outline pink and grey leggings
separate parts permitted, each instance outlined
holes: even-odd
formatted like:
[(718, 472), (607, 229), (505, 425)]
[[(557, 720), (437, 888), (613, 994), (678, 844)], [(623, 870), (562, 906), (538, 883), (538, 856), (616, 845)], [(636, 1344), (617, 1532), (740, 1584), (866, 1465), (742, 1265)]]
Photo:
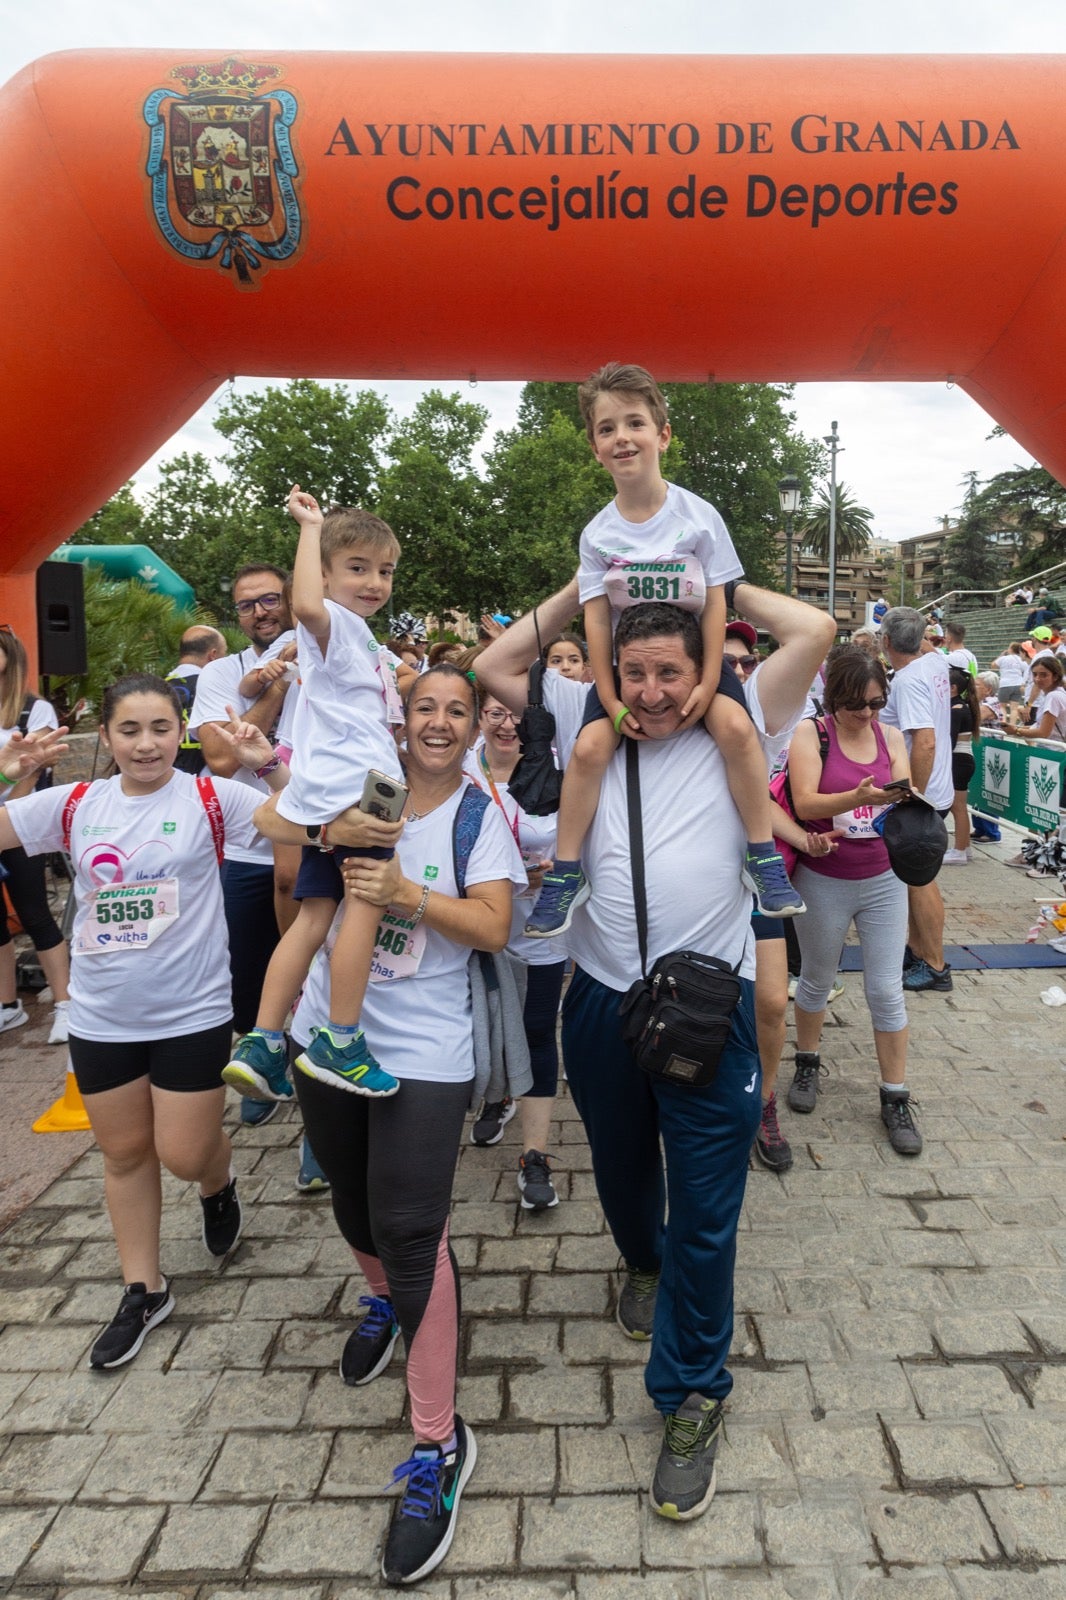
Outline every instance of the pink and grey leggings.
[(330, 1181), (333, 1210), (339, 1229), (354, 1252), (373, 1294), (391, 1298), (404, 1339), (413, 1430), (418, 1440), (446, 1441), (453, 1433), (460, 1306), (459, 1270), (449, 1243), (448, 1223), (454, 1174), (470, 1092), (470, 1083), (432, 1083), (405, 1079), (395, 1097), (372, 1100), (326, 1085), (297, 1072), (293, 1075), (312, 1151)]

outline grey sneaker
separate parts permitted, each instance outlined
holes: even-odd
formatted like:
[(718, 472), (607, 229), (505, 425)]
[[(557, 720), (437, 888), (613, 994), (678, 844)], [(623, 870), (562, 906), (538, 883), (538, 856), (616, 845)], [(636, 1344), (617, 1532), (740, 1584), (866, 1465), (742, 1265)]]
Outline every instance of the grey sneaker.
[(653, 1333), (655, 1307), (660, 1275), (656, 1272), (648, 1272), (627, 1268), (620, 1292), (616, 1312), (616, 1320), (627, 1337), (640, 1341), (651, 1340)]
[(787, 1092), (787, 1103), (790, 1109), (797, 1113), (806, 1114), (814, 1111), (819, 1090), (819, 1076), (828, 1074), (817, 1052), (796, 1052), (795, 1056), (794, 1079)]
[(651, 1505), (660, 1515), (673, 1520), (689, 1520), (703, 1514), (713, 1498), (716, 1485), (715, 1459), (722, 1426), (722, 1403), (693, 1392), (676, 1413), (665, 1417), (664, 1436), (651, 1488)]
[(922, 1136), (915, 1123), (913, 1113), (917, 1106), (908, 1093), (890, 1094), (882, 1088), (880, 1092), (881, 1118), (887, 1130), (891, 1146), (898, 1154), (910, 1156), (921, 1153), (923, 1146)]

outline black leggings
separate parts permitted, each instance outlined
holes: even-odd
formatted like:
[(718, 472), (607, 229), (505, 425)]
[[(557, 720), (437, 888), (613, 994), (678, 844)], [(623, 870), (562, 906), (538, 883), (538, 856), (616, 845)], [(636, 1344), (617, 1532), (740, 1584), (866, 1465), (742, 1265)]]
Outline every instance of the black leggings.
[[(38, 952), (51, 950), (63, 943), (63, 937), (48, 905), (45, 870), (45, 858), (42, 854), (29, 857), (20, 846), (0, 852), (0, 861), (7, 872), (6, 889), (23, 928)], [(8, 927), (7, 908), (0, 894), (0, 947), (11, 942), (12, 936)]]
[(557, 1034), (558, 1010), (566, 964), (564, 960), (556, 963), (527, 966), (527, 984), (523, 1015), (523, 1023), (530, 1054), (533, 1084), (528, 1093), (530, 1097), (553, 1097), (557, 1092), (559, 1060)]
[(450, 1433), (458, 1346), (459, 1294), (458, 1268), (447, 1234), (455, 1167), (471, 1090), (470, 1083), (438, 1083), (404, 1079), (396, 1096), (372, 1100), (321, 1083), (296, 1070), (294, 1080), (311, 1146), (331, 1185), (333, 1211), (342, 1236), (360, 1256), (380, 1261), (408, 1353), (408, 1381), (416, 1433), (431, 1440)]

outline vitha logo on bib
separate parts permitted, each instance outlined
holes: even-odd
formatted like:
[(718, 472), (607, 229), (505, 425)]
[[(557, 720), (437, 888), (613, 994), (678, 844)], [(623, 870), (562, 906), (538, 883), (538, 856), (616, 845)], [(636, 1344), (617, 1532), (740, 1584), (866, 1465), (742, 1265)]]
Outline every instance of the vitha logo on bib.
[(303, 222), (297, 191), (299, 171), (289, 134), (298, 114), (297, 99), (286, 89), (264, 87), (282, 75), (281, 66), (228, 58), (214, 62), (178, 65), (169, 74), (183, 89), (159, 88), (148, 96), (142, 112), (150, 132), (147, 165), (153, 214), (165, 242), (188, 261), (213, 265), (231, 274), (240, 288), (258, 288), (264, 265), (291, 261), (301, 245)]

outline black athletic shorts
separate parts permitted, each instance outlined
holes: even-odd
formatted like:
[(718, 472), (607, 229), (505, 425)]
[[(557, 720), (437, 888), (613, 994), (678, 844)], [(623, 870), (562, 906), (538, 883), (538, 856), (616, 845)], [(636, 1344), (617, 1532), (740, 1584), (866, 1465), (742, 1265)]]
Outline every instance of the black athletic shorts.
[(77, 1085), (83, 1097), (117, 1088), (147, 1076), (153, 1087), (184, 1093), (201, 1092), (222, 1087), (221, 1073), (231, 1056), (233, 1028), (231, 1020), (206, 1030), (178, 1037), (138, 1041), (95, 1041), (69, 1036), (69, 1051)]

